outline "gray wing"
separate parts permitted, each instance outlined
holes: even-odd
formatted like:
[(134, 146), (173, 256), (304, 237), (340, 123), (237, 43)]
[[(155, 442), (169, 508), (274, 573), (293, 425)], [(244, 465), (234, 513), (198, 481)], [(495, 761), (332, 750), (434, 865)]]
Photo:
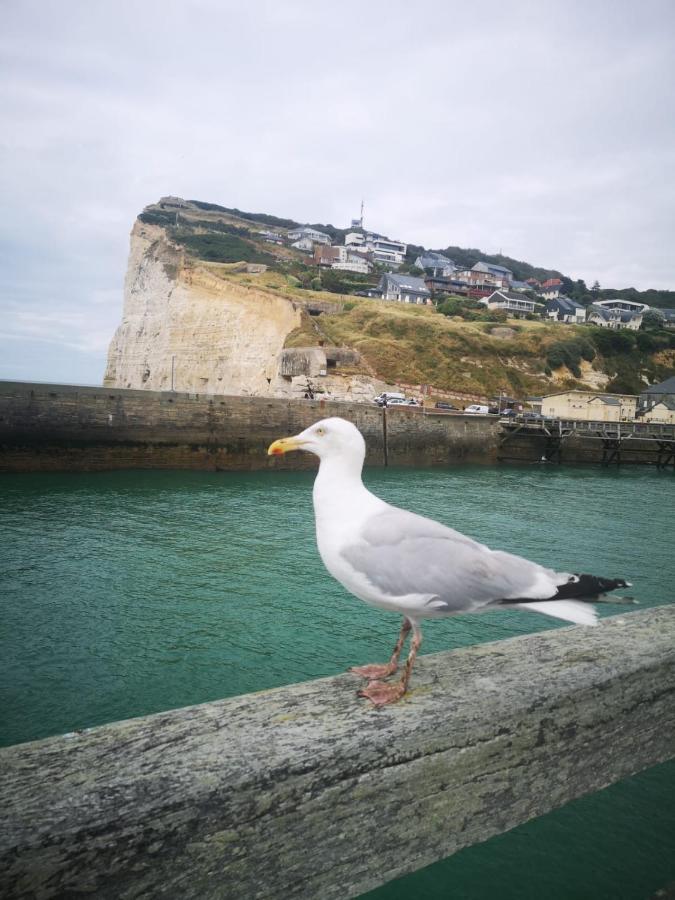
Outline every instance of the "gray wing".
[(342, 550), (343, 557), (378, 589), (392, 598), (415, 594), (428, 596), (428, 609), (443, 613), (476, 610), (498, 600), (513, 598), (545, 599), (556, 593), (556, 584), (564, 581), (565, 577), (528, 560), (499, 551), (495, 551), (437, 522), (394, 507), (371, 518), (352, 543)]

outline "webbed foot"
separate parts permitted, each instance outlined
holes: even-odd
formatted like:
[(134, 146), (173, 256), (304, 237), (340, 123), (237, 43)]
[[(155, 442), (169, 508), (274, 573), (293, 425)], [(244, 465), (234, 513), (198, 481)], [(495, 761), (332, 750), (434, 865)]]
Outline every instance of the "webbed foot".
[(369, 699), (376, 708), (391, 703), (396, 702), (404, 696), (406, 689), (401, 681), (388, 684), (380, 681), (374, 680), (364, 688), (358, 691), (358, 696)]
[(384, 664), (371, 664), (350, 668), (349, 672), (358, 676), (370, 679), (382, 679), (392, 674), (397, 670), (398, 665), (390, 663)]

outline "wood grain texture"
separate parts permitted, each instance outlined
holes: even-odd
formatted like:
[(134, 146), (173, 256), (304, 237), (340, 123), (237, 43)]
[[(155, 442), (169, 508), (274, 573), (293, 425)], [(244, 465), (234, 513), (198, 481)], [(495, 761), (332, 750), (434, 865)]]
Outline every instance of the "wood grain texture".
[(77, 896), (85, 892), (104, 898), (350, 898), (671, 757), (675, 752), (675, 604), (607, 619), (597, 628), (572, 627), (421, 657), (413, 676), (412, 690), (403, 703), (377, 710), (355, 696), (359, 681), (348, 674), (113, 724), (84, 732), (0, 750), (2, 821), (0, 832), (0, 892), (3, 897), (40, 898)]

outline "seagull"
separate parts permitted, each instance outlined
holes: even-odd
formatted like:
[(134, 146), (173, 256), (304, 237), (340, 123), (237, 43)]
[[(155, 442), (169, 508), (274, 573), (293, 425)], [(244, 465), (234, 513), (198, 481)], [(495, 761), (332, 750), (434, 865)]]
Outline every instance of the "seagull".
[[(464, 613), (473, 613), (510, 605), (583, 625), (596, 625), (597, 612), (587, 601), (598, 600), (608, 591), (631, 586), (629, 582), (584, 574), (560, 573), (501, 550), (494, 550), (440, 523), (389, 504), (367, 490), (361, 478), (366, 449), (364, 437), (353, 424), (337, 416), (318, 421), (299, 434), (274, 441), (267, 450), (274, 457), (297, 449), (315, 454), (321, 460), (312, 491), (319, 553), (327, 571), (351, 593), (369, 605), (403, 615), (403, 624), (389, 663), (355, 667), (349, 671), (369, 681), (357, 694), (379, 707), (396, 701), (407, 692), (413, 665), (422, 641), (420, 622)], [(383, 680), (398, 670), (401, 651), (411, 630), (410, 649), (401, 679), (388, 683)]]

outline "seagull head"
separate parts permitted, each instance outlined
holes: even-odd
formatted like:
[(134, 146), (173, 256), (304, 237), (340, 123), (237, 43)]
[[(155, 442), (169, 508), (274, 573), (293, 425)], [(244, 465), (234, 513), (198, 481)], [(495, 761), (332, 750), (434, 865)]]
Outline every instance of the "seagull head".
[(336, 458), (354, 461), (361, 465), (365, 457), (366, 447), (364, 439), (359, 430), (350, 422), (337, 416), (318, 421), (297, 435), (276, 440), (268, 447), (268, 455), (280, 455), (295, 450), (301, 450), (313, 453), (321, 460)]

